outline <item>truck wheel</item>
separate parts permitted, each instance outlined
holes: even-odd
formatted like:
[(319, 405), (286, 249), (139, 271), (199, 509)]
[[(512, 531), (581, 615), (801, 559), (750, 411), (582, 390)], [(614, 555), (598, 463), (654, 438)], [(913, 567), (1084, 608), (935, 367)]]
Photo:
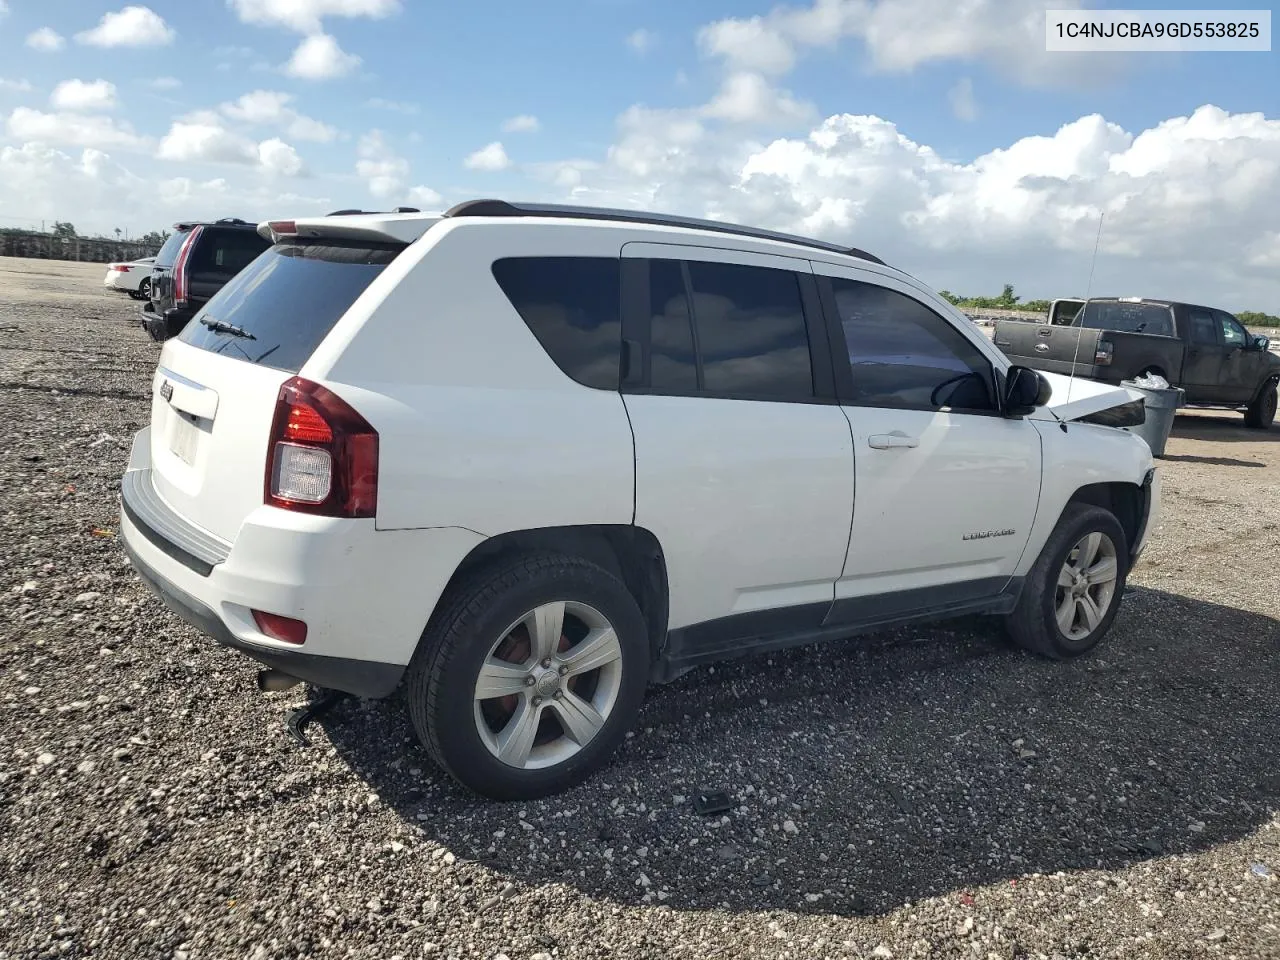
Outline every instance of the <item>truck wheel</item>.
[(1027, 650), (1051, 659), (1069, 659), (1091, 651), (1106, 635), (1118, 611), (1128, 572), (1129, 562), (1127, 537), (1114, 515), (1102, 508), (1081, 504), (1069, 504), (1025, 581), (1017, 606), (1006, 619), (1006, 630), (1014, 641)]
[(449, 593), (424, 634), (407, 676), (408, 707), (416, 732), (436, 762), (461, 784), (486, 797), (501, 800), (527, 800), (562, 791), (582, 781), (607, 761), (636, 719), (648, 680), (648, 635), (641, 611), (622, 581), (588, 560), (544, 554), (512, 558), (503, 564), (484, 568)]
[(1245, 415), (1245, 423), (1247, 427), (1255, 429), (1269, 429), (1275, 418), (1277, 410), (1277, 384), (1273, 381), (1264, 386), (1260, 393), (1249, 406)]

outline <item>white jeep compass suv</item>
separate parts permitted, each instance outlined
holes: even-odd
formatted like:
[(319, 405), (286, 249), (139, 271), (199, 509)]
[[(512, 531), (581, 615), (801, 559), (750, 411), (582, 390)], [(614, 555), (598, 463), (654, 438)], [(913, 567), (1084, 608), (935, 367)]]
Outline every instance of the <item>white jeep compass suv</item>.
[(123, 539), (135, 568), (171, 608), (208, 635), (291, 677), (369, 698), (403, 689), (417, 733), (439, 765), (468, 787), (493, 798), (530, 798), (567, 788), (603, 764), (636, 718), (646, 688), (703, 663), (925, 619), (976, 613), (1000, 616), (1013, 640), (1042, 655), (1065, 659), (1091, 650), (1110, 628), (1160, 495), (1149, 446), (1116, 425), (1142, 406), (1136, 393), (1013, 367), (972, 322), (916, 280), (865, 252), (745, 227), (623, 211), (471, 201), (441, 214), (353, 214), (261, 224), (272, 246), (216, 294), (159, 356), (150, 426), (137, 434), (122, 485)]

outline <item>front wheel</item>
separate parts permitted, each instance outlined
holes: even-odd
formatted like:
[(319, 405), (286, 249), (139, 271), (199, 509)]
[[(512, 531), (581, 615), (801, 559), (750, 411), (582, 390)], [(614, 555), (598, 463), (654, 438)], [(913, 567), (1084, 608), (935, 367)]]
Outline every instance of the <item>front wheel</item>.
[(591, 562), (565, 556), (539, 555), (514, 558), (503, 565), (486, 568), (451, 592), (425, 632), (407, 678), (408, 709), (419, 737), (438, 764), (458, 781), (481, 795), (500, 800), (533, 799), (570, 788), (604, 764), (634, 722), (647, 686), (648, 633), (636, 602), (618, 578)]
[(1128, 572), (1128, 547), (1126, 534), (1113, 514), (1098, 507), (1070, 503), (1026, 579), (1017, 607), (1006, 620), (1006, 629), (1015, 642), (1030, 651), (1052, 659), (1069, 659), (1091, 651), (1105, 637), (1118, 611)]
[(143, 278), (136, 293), (136, 299), (141, 300), (145, 300), (150, 299), (151, 287), (151, 282), (149, 278)]
[(1262, 390), (1246, 410), (1245, 421), (1247, 427), (1255, 429), (1269, 429), (1275, 418), (1277, 411), (1277, 384), (1273, 381), (1264, 386)]

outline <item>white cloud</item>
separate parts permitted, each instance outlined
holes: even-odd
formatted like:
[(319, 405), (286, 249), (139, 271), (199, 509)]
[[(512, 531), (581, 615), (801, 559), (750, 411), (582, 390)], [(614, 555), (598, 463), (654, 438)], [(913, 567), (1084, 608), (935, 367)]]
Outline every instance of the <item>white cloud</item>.
[(297, 152), (292, 146), (277, 138), (272, 138), (258, 144), (258, 156), (260, 166), (269, 173), (290, 177), (297, 176), (303, 172), (303, 163)]
[(17, 79), (17, 80), (0, 77), (0, 91), (16, 93), (29, 93), (35, 89), (27, 79)]
[(625, 42), (630, 49), (637, 54), (643, 56), (656, 45), (658, 38), (656, 33), (643, 27), (634, 31), (627, 36)]
[(109, 110), (118, 106), (115, 85), (104, 79), (87, 82), (77, 79), (71, 79), (57, 84), (50, 97), (50, 103), (56, 110), (93, 111)]
[(256, 164), (259, 156), (257, 145), (248, 139), (227, 129), (216, 116), (197, 114), (174, 122), (159, 144), (157, 155), (160, 159), (182, 162), (194, 162)]
[[(724, 19), (704, 26), (697, 36), (702, 53), (722, 60), (729, 68), (778, 75), (789, 72), (802, 52), (815, 48), (831, 49), (845, 38), (862, 40), (874, 70), (905, 73), (927, 63), (950, 60), (982, 62), (1035, 84), (1067, 83), (1079, 85), (1095, 82), (1099, 72), (1114, 70), (1117, 62), (1096, 55), (1047, 53), (1044, 47), (1044, 0), (968, 0), (959, 4), (951, 0), (816, 0), (808, 7), (780, 6), (763, 16)], [(1082, 7), (1081, 0), (1055, 0), (1055, 8), (1074, 9)]]
[(139, 148), (145, 145), (145, 139), (137, 135), (128, 124), (118, 123), (110, 117), (98, 115), (84, 115), (67, 112), (48, 113), (24, 107), (18, 107), (10, 115), (7, 122), (8, 136), (19, 141), (36, 141), (47, 144), (98, 148), (109, 147)]
[(360, 65), (361, 57), (343, 51), (334, 37), (323, 33), (309, 35), (300, 42), (284, 69), (288, 75), (306, 80), (324, 80), (345, 76)]
[(222, 104), (219, 109), (228, 117), (250, 124), (275, 126), (285, 131), (291, 138), (319, 142), (330, 142), (336, 138), (338, 132), (334, 127), (299, 113), (291, 107), (294, 95), (278, 91), (256, 90), (243, 95), (233, 102)]
[(816, 111), (811, 105), (794, 99), (789, 93), (775, 89), (759, 73), (741, 72), (728, 76), (717, 94), (703, 109), (704, 115), (736, 123), (779, 124), (783, 125), (812, 120), (816, 117)]
[(419, 111), (418, 105), (411, 102), (390, 100), (379, 97), (374, 97), (366, 101), (366, 105), (373, 108), (410, 115), (416, 115)]
[(393, 151), (380, 131), (374, 130), (363, 136), (358, 145), (356, 171), (359, 176), (366, 180), (371, 194), (380, 199), (389, 199), (399, 194), (409, 173), (409, 163)]
[(537, 132), (540, 128), (540, 122), (536, 116), (525, 114), (508, 118), (501, 126), (502, 131), (507, 133), (526, 132)]
[(381, 19), (398, 12), (401, 5), (399, 0), (230, 0), (230, 4), (242, 21), (252, 24), (282, 26), (303, 33), (318, 33), (322, 31), (322, 18), (327, 17), (363, 18)]
[(1208, 301), (1232, 309), (1271, 309), (1280, 304), (1279, 248), (1273, 211), (1280, 208), (1280, 120), (1206, 107), (1134, 134), (1099, 116), (1085, 116), (1045, 136), (1027, 137), (965, 163), (945, 159), (930, 147), (905, 137), (892, 122), (873, 116), (835, 115), (817, 124), (806, 135), (754, 143), (690, 110), (666, 111), (632, 107), (619, 120), (619, 136), (603, 160), (572, 160), (540, 168), (561, 197), (574, 202), (655, 209), (747, 223), (864, 247), (937, 287), (970, 294), (993, 293), (1009, 281), (1027, 298), (1079, 294), (1086, 283), (1099, 214), (1107, 214), (1093, 290)]
[(175, 120), (157, 148), (156, 155), (159, 159), (185, 163), (193, 162), (252, 166), (271, 174), (286, 176), (298, 176), (304, 172), (304, 165), (295, 148), (278, 138), (270, 138), (259, 143), (227, 127), (221, 115), (213, 111), (198, 111)]
[(496, 172), (506, 169), (511, 166), (511, 162), (501, 142), (495, 141), (469, 155), (464, 161), (464, 165), (469, 169), (488, 172)]
[(28, 34), (25, 41), (27, 47), (44, 52), (55, 52), (65, 48), (65, 38), (50, 27), (42, 27)]
[(440, 194), (431, 188), (419, 185), (410, 189), (408, 195), (410, 204), (419, 208), (428, 210), (437, 209), (441, 206), (442, 198)]
[(159, 91), (169, 91), (181, 88), (182, 83), (178, 78), (170, 76), (160, 76), (148, 81), (148, 86), (152, 89)]
[(134, 47), (166, 45), (172, 41), (176, 35), (160, 16), (146, 6), (130, 5), (119, 11), (104, 14), (96, 28), (76, 34), (75, 39), (82, 44), (103, 47)]
[(176, 218), (211, 219), (235, 214), (252, 222), (274, 216), (323, 214), (336, 206), (330, 197), (304, 196), (280, 189), (275, 178), (258, 176), (254, 168), (244, 168), (243, 173), (206, 179), (188, 176), (165, 178), (137, 175), (108, 153), (92, 148), (70, 152), (35, 142), (0, 148), (0, 207), (20, 210), (26, 218), (71, 219), (82, 233), (109, 232), (120, 226), (135, 235), (154, 229), (169, 229)]
[(971, 122), (978, 118), (978, 110), (971, 78), (963, 76), (948, 92), (948, 99), (954, 115), (962, 121)]

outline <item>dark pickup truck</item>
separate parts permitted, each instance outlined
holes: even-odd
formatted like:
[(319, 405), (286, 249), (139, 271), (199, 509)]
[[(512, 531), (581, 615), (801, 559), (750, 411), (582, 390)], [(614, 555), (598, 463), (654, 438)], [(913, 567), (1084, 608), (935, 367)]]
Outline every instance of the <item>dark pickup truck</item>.
[(1186, 405), (1244, 410), (1247, 426), (1265, 429), (1274, 421), (1277, 405), (1277, 383), (1280, 379), (1280, 358), (1270, 353), (1268, 337), (1252, 335), (1230, 314), (1218, 309), (1171, 301), (1130, 298), (1094, 298), (1087, 301), (1069, 326), (1021, 321), (997, 321), (992, 335), (996, 345), (1017, 363), (1046, 371), (1116, 383), (1153, 372), (1184, 391)]

